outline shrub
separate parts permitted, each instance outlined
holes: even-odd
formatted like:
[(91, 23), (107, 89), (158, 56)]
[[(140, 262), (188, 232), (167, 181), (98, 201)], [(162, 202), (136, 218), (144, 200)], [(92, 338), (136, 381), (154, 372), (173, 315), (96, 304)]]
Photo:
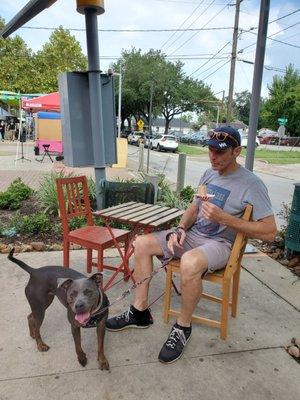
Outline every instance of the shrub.
[(33, 192), (33, 190), (23, 182), (22, 182), (21, 178), (16, 178), (10, 185), (6, 191), (0, 193), (0, 209), (6, 209), (15, 210), (19, 209), (23, 201), (29, 198), (29, 197)]
[(169, 207), (173, 207), (185, 210), (188, 206), (192, 200), (195, 193), (191, 186), (187, 186), (183, 188), (179, 195), (174, 191), (173, 191), (168, 183), (165, 179), (164, 175), (160, 175), (159, 187), (161, 192), (160, 195), (160, 203), (164, 205)]
[[(41, 183), (40, 187), (37, 193), (38, 198), (44, 211), (47, 213), (55, 215), (59, 215), (58, 209), (59, 209), (58, 205), (56, 183), (56, 178), (68, 178), (76, 176), (72, 173), (64, 174), (64, 171), (59, 173), (53, 173), (46, 175)], [(92, 178), (88, 178), (88, 185), (91, 204), (95, 203), (96, 196), (95, 183)]]
[(284, 202), (280, 205), (282, 205), (282, 209), (280, 211), (277, 215), (282, 217), (284, 221), (284, 222), (280, 227), (278, 230), (277, 235), (280, 240), (280, 244), (278, 245), (283, 248), (285, 244), (285, 240), (288, 223), (290, 218), (291, 210), (291, 204), (288, 204)]
[(58, 215), (58, 206), (56, 186), (56, 178), (70, 177), (74, 174), (70, 174), (66, 177), (63, 172), (59, 173), (52, 173), (44, 176), (39, 189), (37, 193), (38, 198), (44, 211), (49, 214)]
[(51, 231), (52, 226), (48, 217), (43, 213), (38, 213), (29, 215), (22, 216), (17, 212), (12, 220), (11, 224), (15, 229), (17, 233), (24, 234), (29, 234), (29, 235), (41, 233), (45, 233)]

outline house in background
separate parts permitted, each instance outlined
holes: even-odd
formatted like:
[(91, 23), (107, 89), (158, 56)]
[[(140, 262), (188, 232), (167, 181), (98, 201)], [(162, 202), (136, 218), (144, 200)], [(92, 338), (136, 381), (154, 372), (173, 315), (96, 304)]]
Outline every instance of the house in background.
[[(170, 121), (169, 131), (180, 131), (184, 133), (188, 133), (191, 129), (190, 128), (190, 124), (180, 120), (179, 118), (173, 118), (171, 122)], [(153, 119), (152, 125), (152, 129), (153, 133), (164, 133), (165, 129), (165, 119), (163, 118), (155, 118), (157, 119)]]

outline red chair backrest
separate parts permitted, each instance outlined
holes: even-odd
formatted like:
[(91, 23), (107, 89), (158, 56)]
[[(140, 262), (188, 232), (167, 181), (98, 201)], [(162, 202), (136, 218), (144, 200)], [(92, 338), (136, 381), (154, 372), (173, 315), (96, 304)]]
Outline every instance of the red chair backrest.
[(78, 177), (64, 178), (60, 178), (56, 179), (58, 202), (63, 229), (64, 233), (70, 231), (69, 224), (69, 220), (76, 217), (85, 217), (87, 225), (91, 226), (94, 225), (92, 215), (89, 196), (87, 181), (86, 176), (76, 176)]

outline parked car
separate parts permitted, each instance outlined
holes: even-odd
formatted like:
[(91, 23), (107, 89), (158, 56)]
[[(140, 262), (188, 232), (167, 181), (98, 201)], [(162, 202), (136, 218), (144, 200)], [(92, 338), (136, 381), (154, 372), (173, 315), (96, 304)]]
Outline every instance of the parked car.
[(156, 149), (159, 151), (165, 150), (166, 151), (170, 150), (171, 151), (176, 152), (178, 148), (178, 143), (176, 140), (175, 136), (171, 135), (163, 135), (159, 134), (152, 138), (150, 138), (150, 149)]
[[(246, 134), (241, 134), (241, 146), (245, 148), (247, 147), (248, 135)], [(260, 142), (258, 138), (256, 137), (255, 145), (257, 148), (260, 144)]]
[(144, 136), (143, 141), (144, 147), (147, 148), (151, 138), (154, 138), (152, 137), (156, 136), (151, 133), (151, 136), (149, 132), (144, 132)]
[(191, 135), (190, 140), (190, 144), (200, 144), (202, 145), (205, 141), (205, 137), (203, 133), (199, 132), (195, 132), (195, 133)]
[(144, 132), (137, 131), (133, 131), (135, 132), (130, 133), (127, 138), (128, 144), (136, 145), (139, 146), (140, 142), (143, 141), (144, 137)]

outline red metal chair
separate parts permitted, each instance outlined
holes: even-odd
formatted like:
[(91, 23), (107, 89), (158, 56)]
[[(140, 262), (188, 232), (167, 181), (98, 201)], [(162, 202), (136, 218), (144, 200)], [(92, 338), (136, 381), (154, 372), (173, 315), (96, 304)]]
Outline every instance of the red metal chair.
[[(69, 268), (70, 254), (70, 243), (78, 244), (87, 249), (87, 272), (91, 274), (92, 266), (96, 266), (99, 271), (103, 271), (103, 269), (118, 270), (124, 273), (124, 280), (130, 273), (126, 259), (120, 267), (115, 267), (111, 265), (104, 265), (103, 260), (104, 250), (116, 245), (122, 259), (124, 260), (124, 253), (120, 250), (119, 242), (124, 242), (126, 253), (129, 241), (129, 231), (121, 229), (111, 229), (111, 231), (106, 227), (95, 226), (93, 220), (89, 197), (87, 181), (86, 176), (78, 176), (69, 178), (59, 178), (56, 180), (58, 200), (59, 207), (63, 230), (63, 265)], [(69, 224), (71, 219), (82, 216), (86, 221), (86, 226), (77, 229), (71, 230)], [(93, 262), (92, 255), (93, 249), (98, 252), (97, 262)]]

